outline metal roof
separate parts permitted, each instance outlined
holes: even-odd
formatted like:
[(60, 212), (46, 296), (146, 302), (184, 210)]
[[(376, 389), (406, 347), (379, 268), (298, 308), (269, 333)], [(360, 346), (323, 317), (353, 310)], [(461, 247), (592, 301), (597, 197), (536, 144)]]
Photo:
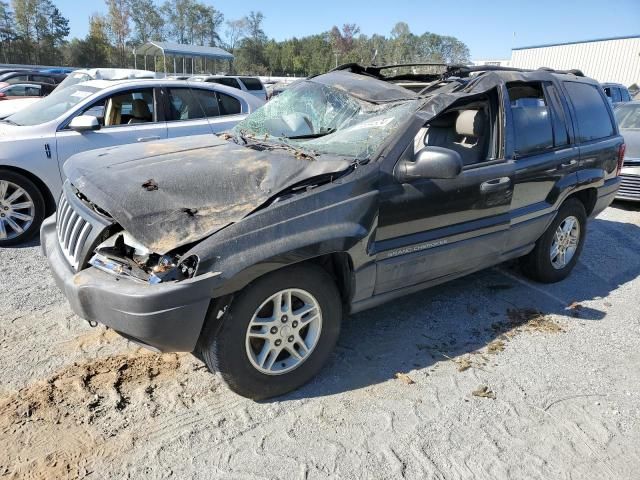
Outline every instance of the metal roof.
[(167, 42), (152, 41), (134, 49), (134, 55), (147, 55), (193, 57), (199, 57), (222, 60), (231, 60), (235, 57), (230, 53), (218, 47), (214, 47), (194, 45), (189, 45)]
[(529, 46), (522, 47), (512, 48), (512, 50), (520, 50), (542, 48), (559, 46), (568, 45), (588, 43), (608, 41), (640, 38), (640, 35), (630, 35), (628, 36), (623, 36), (604, 38), (576, 41), (560, 43), (550, 44), (544, 44)]

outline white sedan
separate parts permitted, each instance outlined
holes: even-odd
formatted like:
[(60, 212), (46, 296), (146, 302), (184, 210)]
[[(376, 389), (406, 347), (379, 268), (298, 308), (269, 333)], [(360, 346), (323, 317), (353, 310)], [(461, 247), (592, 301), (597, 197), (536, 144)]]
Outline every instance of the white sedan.
[(265, 103), (260, 99), (236, 89), (216, 84), (151, 79), (115, 81), (94, 80), (55, 90), (51, 95), (0, 121), (0, 247), (13, 245), (27, 240), (36, 234), (43, 219), (55, 211), (63, 180), (62, 165), (70, 156), (83, 151), (112, 146), (226, 131)]

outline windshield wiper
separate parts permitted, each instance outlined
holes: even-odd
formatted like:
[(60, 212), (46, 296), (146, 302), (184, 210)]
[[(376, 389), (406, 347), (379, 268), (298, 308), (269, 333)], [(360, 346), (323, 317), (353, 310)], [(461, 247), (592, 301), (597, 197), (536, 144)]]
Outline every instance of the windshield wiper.
[(320, 132), (300, 135), (290, 136), (284, 138), (291, 139), (308, 139), (319, 138), (333, 133), (337, 130), (335, 128), (331, 128), (324, 131), (320, 131)]
[(20, 126), (21, 125), (11, 120), (7, 119), (1, 119), (0, 122), (1, 122), (16, 126)]

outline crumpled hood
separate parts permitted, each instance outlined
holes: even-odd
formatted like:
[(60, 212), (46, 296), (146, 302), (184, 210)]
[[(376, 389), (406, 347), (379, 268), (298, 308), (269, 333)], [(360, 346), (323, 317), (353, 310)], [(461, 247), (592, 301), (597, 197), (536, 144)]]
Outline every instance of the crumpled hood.
[(204, 135), (143, 144), (128, 145), (85, 152), (74, 156), (65, 163), (64, 170), (70, 182), (93, 203), (110, 214), (132, 236), (156, 253), (162, 254), (205, 237), (230, 224), (239, 221), (277, 193), (303, 180), (324, 174), (335, 173), (345, 170), (352, 162), (323, 156), (319, 159), (297, 158), (292, 152), (280, 149), (262, 150), (240, 146), (212, 135)]

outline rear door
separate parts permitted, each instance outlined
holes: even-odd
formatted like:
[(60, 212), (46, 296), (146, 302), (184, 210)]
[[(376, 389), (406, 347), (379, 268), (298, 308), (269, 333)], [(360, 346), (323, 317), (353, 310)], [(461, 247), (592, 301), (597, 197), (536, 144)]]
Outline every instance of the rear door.
[(209, 88), (187, 87), (170, 87), (166, 89), (168, 104), (167, 119), (168, 137), (173, 138), (190, 135), (196, 135), (221, 132), (232, 128), (237, 122), (243, 118), (241, 101), (235, 97), (221, 93)]
[(621, 142), (621, 137), (617, 135), (615, 119), (612, 111), (601, 91), (596, 85), (584, 82), (565, 81), (563, 83), (575, 121), (576, 129), (576, 142), (579, 146), (581, 167), (578, 177), (579, 182), (590, 180), (595, 177), (604, 179), (613, 177), (616, 173), (618, 153)]
[(554, 204), (565, 187), (576, 183), (576, 172), (579, 166), (579, 150), (573, 141), (574, 137), (568, 106), (559, 91), (556, 83), (548, 82), (515, 82), (507, 83), (507, 90), (511, 120), (510, 124), (512, 142), (510, 146), (516, 167), (511, 217), (512, 231), (507, 241), (507, 248), (511, 250), (523, 247), (536, 241), (545, 229), (554, 213)]
[(80, 111), (77, 115), (91, 115), (97, 118), (101, 126), (99, 130), (93, 131), (77, 132), (67, 127), (72, 118), (67, 119), (59, 128), (56, 134), (58, 160), (61, 166), (71, 156), (77, 153), (89, 150), (113, 146), (144, 142), (155, 141), (167, 138), (167, 129), (165, 121), (158, 114), (158, 90), (153, 88), (132, 88), (120, 90), (102, 97)]

